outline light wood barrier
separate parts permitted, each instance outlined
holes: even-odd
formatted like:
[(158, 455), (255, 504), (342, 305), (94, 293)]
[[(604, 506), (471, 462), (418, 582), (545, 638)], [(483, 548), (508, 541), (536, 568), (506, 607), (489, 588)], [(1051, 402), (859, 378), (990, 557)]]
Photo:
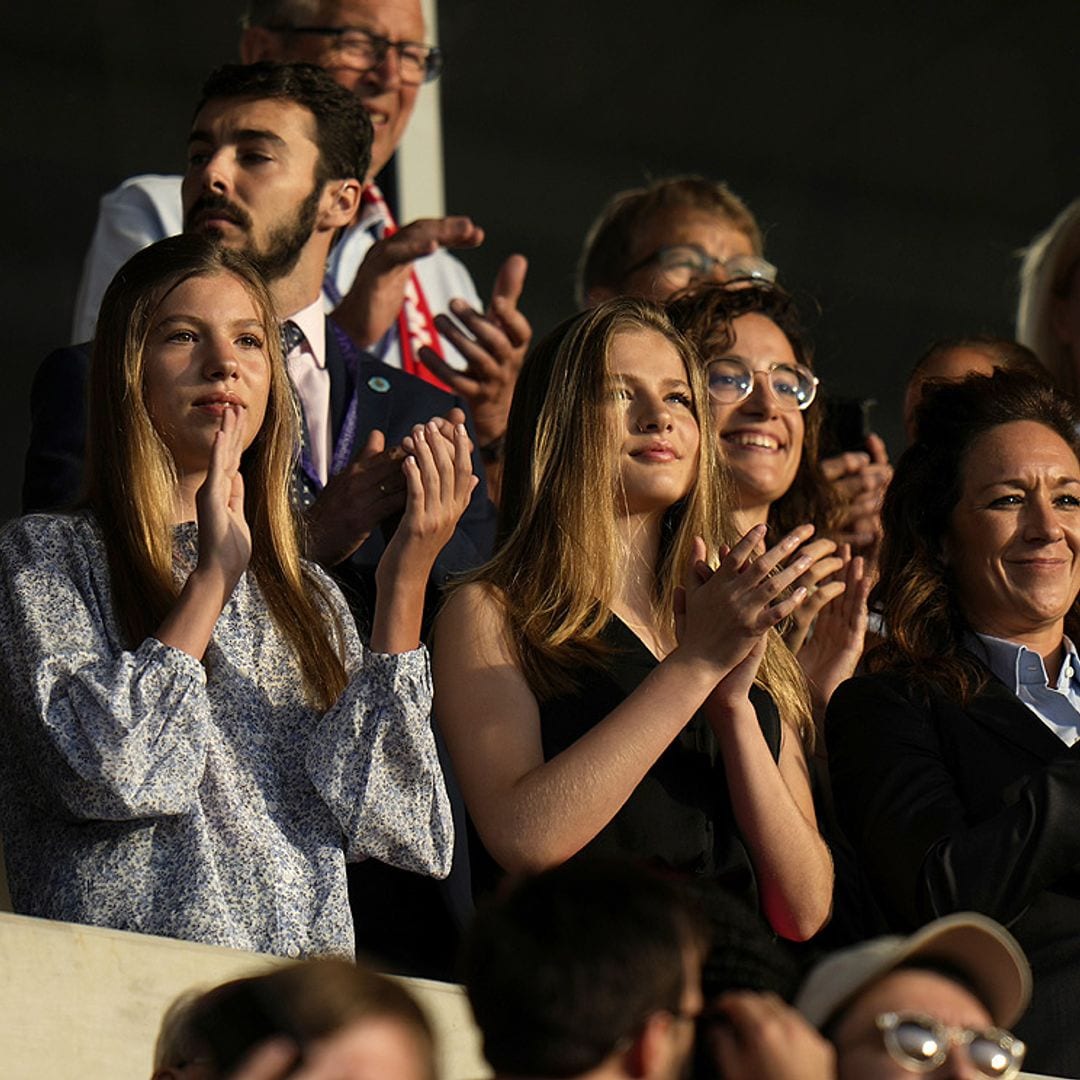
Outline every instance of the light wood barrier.
[[(154, 1044), (162, 1013), (177, 995), (188, 988), (205, 989), (230, 979), (259, 972), (286, 961), (277, 958), (156, 937), (0, 913), (0, 1074), (6, 1080), (48, 1080), (76, 1076), (83, 1080), (149, 1080)], [(479, 1039), (463, 989), (455, 985), (404, 978), (402, 982), (425, 1009), (436, 1031), (442, 1080), (481, 1080), (492, 1075), (481, 1056)]]

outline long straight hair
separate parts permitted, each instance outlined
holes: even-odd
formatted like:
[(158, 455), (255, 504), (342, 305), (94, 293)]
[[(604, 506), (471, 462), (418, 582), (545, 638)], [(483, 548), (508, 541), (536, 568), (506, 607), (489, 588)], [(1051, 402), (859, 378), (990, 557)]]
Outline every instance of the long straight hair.
[(130, 648), (153, 634), (175, 602), (179, 592), (173, 570), (173, 517), (177, 474), (171, 453), (153, 423), (145, 399), (145, 349), (157, 310), (168, 293), (192, 277), (231, 275), (241, 283), (252, 300), (261, 324), (270, 368), (269, 398), (263, 425), (242, 459), (246, 515), (252, 534), (251, 568), (273, 620), (296, 656), (308, 701), (320, 709), (328, 708), (346, 686), (342, 629), (320, 583), (303, 567), (291, 499), (291, 480), (298, 442), (297, 410), (285, 371), (277, 319), (270, 293), (248, 259), (196, 235), (168, 238), (137, 253), (117, 272), (102, 301), (90, 368), (86, 491), (88, 504), (102, 529), (108, 556), (116, 620)]
[[(519, 663), (532, 690), (541, 701), (579, 689), (575, 668), (602, 665), (608, 652), (600, 639), (626, 560), (616, 523), (619, 478), (608, 399), (609, 357), (617, 334), (651, 329), (669, 342), (683, 361), (701, 434), (696, 481), (687, 495), (668, 509), (662, 522), (660, 551), (651, 595), (655, 625), (673, 633), (675, 594), (689, 560), (694, 536), (702, 536), (714, 564), (721, 545), (733, 546), (738, 538), (732, 514), (732, 487), (712, 434), (704, 370), (658, 304), (631, 298), (617, 298), (587, 311), (560, 325), (532, 350), (521, 372), (509, 418), (496, 556), (470, 578), (491, 585), (504, 608)], [(784, 718), (807, 738), (810, 730), (805, 679), (779, 635), (771, 630), (758, 681), (772, 693)]]

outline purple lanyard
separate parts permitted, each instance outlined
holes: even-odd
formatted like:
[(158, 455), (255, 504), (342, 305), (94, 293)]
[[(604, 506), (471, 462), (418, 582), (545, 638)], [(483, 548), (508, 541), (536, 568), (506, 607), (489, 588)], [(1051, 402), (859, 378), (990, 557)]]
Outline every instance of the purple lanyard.
[[(359, 351), (350, 338), (331, 318), (328, 323), (334, 334), (342, 353), (353, 387), (342, 425), (334, 444), (329, 473), (331, 477), (343, 470), (353, 457), (357, 434), (359, 403), (359, 388), (357, 378)], [(300, 461), (303, 472), (316, 491), (321, 491), (324, 486), (315, 467), (310, 453), (309, 440), (305, 437), (302, 443)]]

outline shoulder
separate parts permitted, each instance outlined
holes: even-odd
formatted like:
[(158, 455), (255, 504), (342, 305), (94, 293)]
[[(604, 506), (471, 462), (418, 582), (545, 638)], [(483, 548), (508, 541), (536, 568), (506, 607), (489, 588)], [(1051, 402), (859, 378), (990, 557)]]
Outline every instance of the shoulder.
[(174, 217), (174, 206), (180, 206), (182, 177), (177, 175), (143, 174), (126, 179), (117, 187), (102, 197), (101, 206), (104, 212), (120, 210), (124, 208), (140, 206), (166, 210)]
[(13, 520), (0, 530), (0, 560), (11, 570), (17, 570), (20, 565), (43, 574), (49, 574), (74, 559), (95, 558), (103, 552), (104, 544), (96, 523), (85, 513), (71, 514), (29, 514)]
[(509, 624), (502, 591), (488, 583), (475, 581), (453, 588), (443, 603), (436, 621), (434, 634), (436, 657), (439, 650), (448, 649), (457, 654), (472, 654), (490, 659), (493, 655), (514, 663)]

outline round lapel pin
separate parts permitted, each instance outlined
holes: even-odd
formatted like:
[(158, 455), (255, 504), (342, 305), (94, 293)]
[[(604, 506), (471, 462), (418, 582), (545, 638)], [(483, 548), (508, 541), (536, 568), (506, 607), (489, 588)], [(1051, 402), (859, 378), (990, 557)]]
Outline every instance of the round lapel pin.
[(373, 376), (368, 381), (368, 385), (371, 390), (377, 393), (387, 393), (390, 389), (390, 383), (384, 376)]

